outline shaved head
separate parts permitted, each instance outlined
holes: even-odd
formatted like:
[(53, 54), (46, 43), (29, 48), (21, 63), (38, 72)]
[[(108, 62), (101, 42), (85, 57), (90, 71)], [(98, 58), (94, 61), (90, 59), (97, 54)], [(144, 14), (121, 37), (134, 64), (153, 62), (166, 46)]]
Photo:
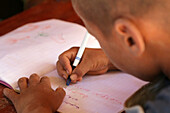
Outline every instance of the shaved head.
[[(167, 28), (167, 23), (170, 27), (170, 13), (169, 15), (170, 7), (170, 1), (168, 0), (72, 0), (73, 6), (79, 9), (80, 12), (82, 17), (87, 20), (99, 27), (104, 34), (108, 34), (109, 33), (111, 29), (110, 30), (111, 25), (113, 25), (116, 19), (119, 18), (123, 17), (129, 19), (133, 21), (134, 18), (137, 19), (146, 17), (147, 15), (151, 15), (155, 13), (155, 11), (160, 12), (165, 14), (162, 16), (166, 16), (166, 20), (159, 20), (164, 22), (161, 23), (164, 23), (166, 26)], [(169, 26), (168, 29), (169, 31)]]

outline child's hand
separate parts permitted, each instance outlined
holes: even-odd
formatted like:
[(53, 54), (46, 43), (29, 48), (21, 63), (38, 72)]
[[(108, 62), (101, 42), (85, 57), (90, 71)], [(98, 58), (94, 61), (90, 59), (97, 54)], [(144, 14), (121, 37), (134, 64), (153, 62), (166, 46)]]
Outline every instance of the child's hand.
[(83, 56), (79, 65), (78, 65), (73, 71), (71, 66), (75, 58), (79, 48), (77, 46), (66, 51), (59, 56), (59, 59), (57, 63), (57, 68), (59, 75), (65, 78), (66, 79), (69, 77), (67, 76), (71, 74), (71, 79), (73, 84), (74, 83), (78, 81), (82, 80), (82, 78), (86, 73), (89, 74), (93, 74), (93, 75), (106, 73), (106, 72), (111, 69), (115, 69), (117, 68), (113, 66), (105, 54), (101, 49), (94, 49), (86, 48), (84, 52)]
[(12, 90), (7, 88), (5, 88), (3, 92), (5, 96), (9, 98), (13, 103), (16, 109), (17, 113), (52, 113), (56, 111), (59, 107), (61, 104), (63, 100), (65, 95), (65, 91), (61, 88), (59, 88), (54, 91), (51, 87), (50, 81), (48, 77), (42, 77), (40, 80), (40, 77), (38, 75), (34, 74), (32, 75), (31, 75), (29, 79), (27, 78), (21, 78), (18, 80), (18, 84), (20, 89), (20, 94), (18, 94)]

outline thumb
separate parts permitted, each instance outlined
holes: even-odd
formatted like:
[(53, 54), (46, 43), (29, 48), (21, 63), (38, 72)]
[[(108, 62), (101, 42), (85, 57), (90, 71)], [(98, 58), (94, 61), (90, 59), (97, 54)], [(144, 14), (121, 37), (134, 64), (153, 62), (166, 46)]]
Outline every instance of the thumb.
[[(74, 83), (78, 80), (81, 80), (84, 75), (90, 70), (90, 66), (87, 64), (91, 64), (89, 63), (85, 62), (87, 63), (81, 62), (73, 71), (70, 77), (73, 83)], [(86, 65), (85, 66), (85, 64), (86, 64)]]
[(4, 88), (6, 89), (3, 89), (3, 94), (14, 103), (16, 98), (17, 98), (18, 94), (13, 90), (8, 88)]

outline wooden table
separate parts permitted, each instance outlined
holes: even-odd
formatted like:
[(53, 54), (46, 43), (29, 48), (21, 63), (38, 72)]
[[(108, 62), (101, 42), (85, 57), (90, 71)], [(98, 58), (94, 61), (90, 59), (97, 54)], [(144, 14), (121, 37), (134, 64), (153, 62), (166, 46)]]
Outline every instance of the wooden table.
[(70, 0), (49, 0), (48, 2), (44, 2), (23, 12), (19, 14), (1, 22), (0, 23), (0, 36), (9, 32), (20, 26), (30, 22), (35, 22), (43, 20), (50, 19), (54, 18), (63, 20), (71, 22), (79, 23), (79, 24), (83, 25), (82, 21), (80, 19), (77, 15), (73, 10)]
[[(27, 23), (40, 21), (48, 19), (53, 19), (51, 18), (59, 19), (71, 22), (74, 22), (83, 25), (83, 23), (74, 11), (71, 4), (70, 0), (50, 0), (46, 2), (44, 2), (27, 10), (8, 19), (1, 22), (0, 23), (0, 36), (5, 34)], [(4, 97), (2, 92), (5, 87), (2, 85), (0, 85), (0, 113), (16, 113), (15, 109), (9, 100), (8, 100)]]

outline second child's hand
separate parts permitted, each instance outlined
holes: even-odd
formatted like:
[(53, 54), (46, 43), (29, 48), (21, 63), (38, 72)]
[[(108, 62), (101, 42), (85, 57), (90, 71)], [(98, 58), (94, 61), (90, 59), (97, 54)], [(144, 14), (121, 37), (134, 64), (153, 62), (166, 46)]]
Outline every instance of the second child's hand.
[(61, 88), (58, 88), (54, 91), (51, 87), (50, 80), (48, 77), (44, 77), (40, 78), (38, 75), (34, 74), (32, 75), (31, 75), (29, 79), (25, 77), (19, 79), (18, 83), (20, 90), (20, 94), (16, 93), (14, 90), (6, 88), (3, 91), (4, 95), (11, 100), (14, 105), (17, 112), (18, 113), (53, 113), (58, 109), (61, 104), (63, 100), (65, 95), (65, 91)]

